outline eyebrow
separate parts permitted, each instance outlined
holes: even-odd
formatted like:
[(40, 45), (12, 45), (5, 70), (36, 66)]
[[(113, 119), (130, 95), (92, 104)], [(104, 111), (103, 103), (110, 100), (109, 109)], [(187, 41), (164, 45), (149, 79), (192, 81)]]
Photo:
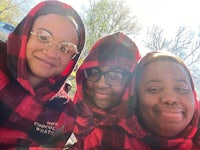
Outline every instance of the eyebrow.
[[(174, 81), (178, 83), (182, 82), (188, 84), (187, 80), (183, 79), (174, 79)], [(146, 85), (153, 82), (155, 83), (159, 83), (160, 81), (161, 80), (153, 79), (144, 84)]]
[[(123, 72), (125, 70), (116, 66), (111, 66), (113, 67), (109, 68), (110, 69), (106, 71), (110, 71), (109, 70), (122, 71)], [(101, 69), (103, 68), (100, 67), (96, 67), (97, 68), (101, 71), (103, 71)], [(95, 68), (95, 67), (94, 67), (94, 68)]]
[[(60, 41), (55, 40), (55, 38), (52, 32), (44, 28), (38, 28), (34, 30), (43, 30), (49, 33), (52, 37), (52, 39), (60, 44), (60, 43), (69, 42), (69, 41), (64, 40), (59, 42)], [(74, 45), (75, 45), (76, 44), (74, 44)], [(71, 43), (71, 42), (70, 42), (70, 43)], [(73, 44), (73, 43), (72, 43), (72, 44)]]
[(183, 79), (175, 79), (175, 82), (179, 82), (177, 83), (183, 82), (187, 84), (188, 84), (187, 80)]
[(53, 36), (52, 32), (44, 28), (38, 28), (34, 30), (43, 30), (47, 32), (53, 37)]
[(157, 83), (161, 81), (159, 80), (153, 79), (149, 81), (144, 84), (146, 85), (153, 82)]

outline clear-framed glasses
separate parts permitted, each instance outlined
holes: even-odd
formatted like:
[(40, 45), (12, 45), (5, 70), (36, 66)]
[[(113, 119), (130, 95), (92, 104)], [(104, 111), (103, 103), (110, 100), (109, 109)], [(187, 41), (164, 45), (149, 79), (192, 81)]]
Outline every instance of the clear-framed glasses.
[(90, 81), (95, 82), (99, 81), (99, 80), (103, 74), (105, 79), (105, 80), (107, 84), (114, 86), (118, 86), (122, 84), (124, 82), (125, 78), (129, 73), (125, 71), (124, 72), (116, 70), (112, 70), (104, 72), (100, 71), (101, 70), (95, 67), (93, 68), (89, 68), (84, 70), (84, 72), (86, 79)]
[(68, 42), (60, 42), (60, 43), (54, 40), (52, 35), (48, 32), (44, 30), (40, 29), (37, 30), (33, 31), (31, 31), (31, 35), (36, 36), (38, 41), (44, 45), (46, 50), (47, 49), (49, 48), (54, 44), (58, 45), (57, 46), (58, 54), (58, 56), (63, 56), (63, 55), (67, 57), (68, 58), (72, 59), (75, 58), (76, 55), (80, 53), (78, 51), (76, 45), (72, 44), (74, 43)]

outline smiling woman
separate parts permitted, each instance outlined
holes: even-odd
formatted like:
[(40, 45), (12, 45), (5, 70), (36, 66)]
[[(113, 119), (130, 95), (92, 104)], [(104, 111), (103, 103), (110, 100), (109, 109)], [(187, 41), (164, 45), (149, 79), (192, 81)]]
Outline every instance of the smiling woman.
[(198, 142), (199, 141), (194, 138), (197, 134), (199, 136), (197, 131), (198, 127), (199, 115), (198, 110), (199, 106), (196, 95), (192, 79), (189, 71), (183, 61), (178, 57), (174, 55), (167, 53), (163, 52), (155, 51), (146, 54), (140, 61), (136, 69), (135, 78), (135, 86), (133, 90), (136, 93), (133, 95), (134, 99), (132, 99), (135, 104), (135, 108), (128, 108), (131, 110), (135, 110), (135, 114), (139, 122), (135, 121), (136, 127), (139, 131), (133, 128), (133, 132), (135, 136), (139, 137), (140, 141), (145, 143), (145, 144), (153, 149), (185, 149), (200, 148)]
[(154, 134), (163, 137), (171, 137), (176, 135), (180, 133), (188, 125), (192, 118), (194, 114), (195, 106), (195, 102), (189, 77), (183, 68), (179, 65), (173, 62), (167, 61), (161, 60), (163, 61), (158, 61), (148, 64), (143, 70), (138, 89), (139, 100), (138, 101), (138, 114), (141, 118), (142, 124)]
[[(0, 129), (0, 149), (62, 149), (66, 141), (72, 132), (75, 122), (76, 115), (75, 108), (73, 101), (66, 93), (69, 89), (64, 86), (63, 85), (75, 66), (83, 48), (85, 41), (85, 30), (83, 22), (79, 15), (70, 5), (57, 1), (46, 0), (48, 1), (41, 2), (31, 9), (29, 13), (24, 18), (17, 26), (13, 32), (9, 36), (7, 43), (0, 43), (1, 50), (0, 55), (0, 115)], [(63, 93), (59, 89), (66, 89), (67, 91)]]
[[(120, 143), (124, 144), (125, 136), (121, 138), (116, 137), (115, 135), (118, 131), (115, 132), (118, 128), (120, 133), (125, 134), (126, 126), (121, 123), (127, 119), (126, 113), (126, 109), (128, 106), (127, 94), (129, 81), (137, 63), (140, 57), (138, 49), (136, 45), (128, 36), (121, 32), (116, 32), (103, 37), (96, 41), (92, 47), (89, 54), (79, 68), (76, 75), (77, 86), (77, 90), (74, 99), (76, 106), (78, 115), (76, 120), (76, 124), (74, 129), (74, 133), (78, 141), (73, 148), (82, 149), (82, 150), (87, 149), (127, 149)], [(109, 130), (110, 127), (114, 134), (110, 134), (110, 137), (106, 131)], [(111, 139), (115, 137), (116, 141)], [(110, 144), (103, 144), (108, 143)]]
[[(78, 52), (76, 48), (76, 46), (78, 43), (78, 37), (77, 32), (70, 20), (67, 20), (66, 17), (61, 16), (53, 14), (49, 14), (44, 16), (39, 16), (35, 21), (33, 25), (32, 30), (33, 31), (27, 43), (27, 52), (26, 50), (27, 61), (29, 65), (30, 73), (29, 71), (29, 76), (30, 82), (34, 88), (38, 86), (38, 84), (44, 80), (45, 79), (50, 77), (55, 76), (64, 70), (74, 54)], [(69, 52), (70, 53), (65, 53), (64, 50), (66, 47), (63, 48), (63, 42), (66, 41), (65, 43), (69, 43), (75, 47), (74, 50)], [(62, 42), (62, 46), (60, 49), (60, 43), (53, 41), (53, 37), (58, 39), (60, 41), (64, 41)], [(51, 24), (51, 25), (47, 23), (52, 19), (54, 20), (58, 20), (52, 23)], [(63, 29), (61, 30), (56, 30), (58, 29)], [(37, 36), (34, 35), (37, 33)], [(66, 50), (69, 51), (69, 48)], [(75, 36), (70, 36), (73, 35)]]

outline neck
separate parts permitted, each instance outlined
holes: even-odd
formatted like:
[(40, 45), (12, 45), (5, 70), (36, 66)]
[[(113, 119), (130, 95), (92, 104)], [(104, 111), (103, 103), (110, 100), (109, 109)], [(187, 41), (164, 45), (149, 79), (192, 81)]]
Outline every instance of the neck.
[(28, 79), (33, 89), (35, 89), (38, 85), (39, 87), (39, 84), (44, 80), (41, 78), (39, 78), (35, 76), (31, 73), (29, 71), (28, 75)]

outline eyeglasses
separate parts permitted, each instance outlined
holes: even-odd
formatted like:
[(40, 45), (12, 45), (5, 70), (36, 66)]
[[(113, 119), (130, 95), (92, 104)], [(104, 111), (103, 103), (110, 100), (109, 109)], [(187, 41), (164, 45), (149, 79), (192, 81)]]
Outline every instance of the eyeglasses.
[(78, 54), (80, 53), (78, 51), (76, 45), (72, 44), (74, 43), (67, 42), (63, 42), (59, 43), (60, 42), (55, 41), (50, 33), (44, 30), (40, 29), (38, 30), (32, 31), (31, 34), (32, 35), (36, 36), (38, 41), (44, 45), (45, 47), (45, 49), (49, 49), (53, 44), (56, 44), (57, 45), (58, 53), (57, 51), (58, 55), (59, 56), (63, 56), (63, 55), (70, 59), (76, 58), (74, 57)]
[(90, 81), (95, 82), (99, 81), (99, 80), (103, 74), (105, 79), (105, 80), (107, 84), (115, 86), (117, 86), (121, 85), (124, 81), (126, 75), (128, 75), (128, 72), (123, 72), (115, 70), (108, 71), (104, 72), (102, 72), (97, 68), (88, 68), (90, 69), (85, 69), (84, 72), (86, 79)]

